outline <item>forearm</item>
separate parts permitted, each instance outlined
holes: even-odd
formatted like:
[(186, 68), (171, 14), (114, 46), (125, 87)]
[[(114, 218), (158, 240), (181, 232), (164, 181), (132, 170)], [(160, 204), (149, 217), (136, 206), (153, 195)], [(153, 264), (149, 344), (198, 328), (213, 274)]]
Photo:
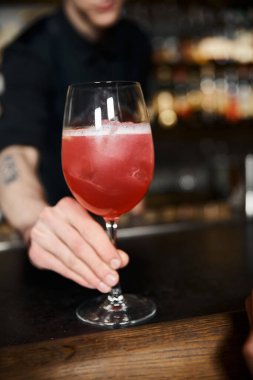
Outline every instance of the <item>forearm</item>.
[(12, 226), (21, 233), (21, 235), (26, 239), (30, 229), (34, 224), (38, 218), (39, 214), (46, 204), (46, 202), (43, 189), (38, 179), (37, 173), (37, 169), (39, 157), (38, 153), (33, 147), (13, 146), (3, 150), (0, 155), (0, 207), (5, 217)]

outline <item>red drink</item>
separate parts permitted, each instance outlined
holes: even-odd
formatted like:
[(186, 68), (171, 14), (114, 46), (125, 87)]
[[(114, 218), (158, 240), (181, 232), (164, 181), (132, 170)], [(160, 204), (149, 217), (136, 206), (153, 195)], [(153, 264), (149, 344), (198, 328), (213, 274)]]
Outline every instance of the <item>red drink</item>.
[(100, 131), (93, 128), (79, 129), (64, 129), (62, 145), (62, 163), (64, 176), (68, 185), (78, 202), (90, 211), (107, 219), (113, 219), (130, 210), (143, 198), (152, 180), (154, 163), (154, 154), (150, 126), (147, 124), (135, 125), (122, 124), (118, 127), (113, 126), (111, 128), (104, 126)]

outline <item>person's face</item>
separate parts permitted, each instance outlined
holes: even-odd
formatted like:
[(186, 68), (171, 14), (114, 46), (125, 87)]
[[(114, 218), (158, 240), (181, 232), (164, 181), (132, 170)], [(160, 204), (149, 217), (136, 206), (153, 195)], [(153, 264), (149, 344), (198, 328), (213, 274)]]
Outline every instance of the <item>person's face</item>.
[(124, 0), (67, 0), (69, 6), (74, 8), (84, 20), (88, 21), (93, 27), (101, 29), (107, 28), (113, 25), (118, 19), (120, 15)]

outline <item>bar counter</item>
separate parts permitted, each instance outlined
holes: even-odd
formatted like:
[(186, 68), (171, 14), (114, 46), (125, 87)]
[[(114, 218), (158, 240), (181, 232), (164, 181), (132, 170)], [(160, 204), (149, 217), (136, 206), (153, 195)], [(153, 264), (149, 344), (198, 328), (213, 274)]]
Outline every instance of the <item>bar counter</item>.
[(96, 291), (87, 290), (51, 272), (38, 270), (32, 267), (27, 259), (25, 249), (16, 248), (0, 251), (0, 378), (17, 379), (162, 379), (229, 379), (246, 380), (251, 378), (246, 367), (241, 351), (248, 332), (247, 316), (244, 310), (244, 301), (253, 286), (253, 224), (242, 220), (224, 223), (199, 223), (170, 225), (154, 228), (122, 230), (120, 234), (119, 246), (127, 251), (131, 258), (129, 266), (120, 272), (123, 291), (137, 293), (151, 297), (157, 304), (157, 314), (151, 321), (143, 325), (113, 330), (108, 330), (84, 324), (75, 317), (75, 309), (83, 300), (98, 295)]

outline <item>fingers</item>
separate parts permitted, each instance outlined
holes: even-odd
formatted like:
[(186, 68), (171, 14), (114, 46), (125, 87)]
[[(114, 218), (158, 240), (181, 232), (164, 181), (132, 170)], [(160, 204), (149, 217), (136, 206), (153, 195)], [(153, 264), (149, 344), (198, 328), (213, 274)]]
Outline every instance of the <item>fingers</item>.
[[(31, 260), (42, 268), (53, 270), (69, 278), (73, 278), (73, 273), (79, 277), (83, 278), (90, 288), (96, 288), (104, 293), (108, 292), (114, 283), (111, 282), (110, 286), (103, 282), (99, 277), (95, 275), (86, 263), (73, 254), (67, 246), (53, 234), (49, 231), (42, 232), (44, 227), (40, 226), (40, 230), (33, 230), (33, 237), (36, 236), (36, 244), (31, 246), (29, 253)], [(38, 248), (38, 243), (41, 250), (42, 248), (46, 254), (42, 259), (40, 253), (36, 249), (36, 245)], [(114, 279), (115, 285), (118, 281), (118, 274), (115, 280)], [(52, 260), (49, 260), (50, 256)], [(107, 280), (111, 281), (110, 278)]]
[(129, 262), (129, 257), (124, 251), (120, 250), (118, 250), (118, 252), (121, 258), (121, 264), (120, 268), (122, 268), (126, 266), (127, 266), (127, 265)]
[[(47, 207), (42, 213), (38, 221), (31, 232), (31, 246), (29, 252), (30, 260), (37, 266), (41, 268), (53, 270), (62, 275), (73, 280), (83, 286), (97, 289), (104, 293), (109, 292), (112, 286), (116, 285), (119, 280), (118, 274), (110, 265), (112, 260), (118, 260), (117, 267), (120, 268), (128, 264), (129, 259), (127, 254), (120, 250), (116, 250), (110, 242), (104, 230), (85, 212), (77, 206), (75, 201), (72, 202), (67, 199), (67, 205), (65, 201), (54, 207)], [(66, 217), (65, 211), (70, 212), (71, 218)], [(87, 232), (80, 224), (84, 222)], [(74, 215), (75, 213), (77, 222), (75, 220)]]
[(93, 218), (72, 198), (63, 198), (59, 203), (57, 210), (65, 220), (68, 220), (68, 223), (78, 230), (83, 239), (94, 249), (104, 262), (108, 263), (113, 269), (119, 269), (122, 265), (121, 261), (121, 257), (118, 252), (116, 248), (112, 245), (107, 235), (103, 229), (99, 224), (94, 222)]
[(41, 248), (40, 246), (33, 242), (30, 247), (29, 250), (29, 256), (31, 261), (33, 265), (40, 269), (46, 269), (54, 271), (63, 276), (74, 281), (80, 285), (88, 288), (92, 288), (92, 286), (84, 279), (80, 276), (70, 270), (63, 265), (60, 260), (58, 260), (53, 256), (49, 253)]
[[(51, 215), (48, 219), (47, 225), (50, 229), (49, 234), (52, 231), (68, 248), (67, 261), (71, 257), (69, 252), (73, 252), (76, 257), (87, 264), (92, 271), (100, 278), (104, 278), (110, 275), (115, 277), (114, 281), (108, 285), (114, 286), (118, 281), (118, 276), (117, 272), (110, 267), (107, 263), (103, 261), (91, 245), (81, 236), (79, 232), (70, 225), (60, 218), (55, 218)], [(58, 250), (54, 253), (57, 255)], [(100, 232), (104, 234), (104, 230)]]

